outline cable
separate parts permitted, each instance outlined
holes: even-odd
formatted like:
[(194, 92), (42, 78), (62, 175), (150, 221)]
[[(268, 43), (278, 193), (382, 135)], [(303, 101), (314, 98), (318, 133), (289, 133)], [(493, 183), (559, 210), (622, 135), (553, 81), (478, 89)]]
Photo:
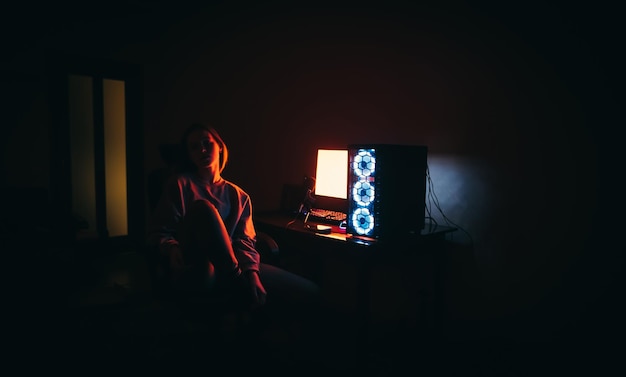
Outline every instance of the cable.
[(447, 225), (450, 226), (455, 227), (463, 232), (469, 239), (470, 243), (473, 247), (474, 242), (472, 237), (470, 233), (462, 227), (455, 223), (447, 217), (441, 208), (439, 201), (434, 189), (434, 184), (431, 178), (430, 173), (429, 167), (427, 164), (426, 169), (426, 175), (428, 186), (428, 193), (427, 210), (430, 218), (432, 218), (431, 210), (428, 204), (432, 203), (436, 208), (441, 215)]
[(293, 219), (286, 224), (285, 227), (287, 228), (297, 221), (298, 217), (301, 213), (301, 211), (298, 211), (295, 215)]
[(294, 218), (286, 224), (286, 229), (295, 222), (300, 214), (302, 214), (305, 209), (307, 214), (304, 220), (305, 224), (308, 220), (309, 215), (311, 206), (314, 204), (316, 199), (313, 194), (315, 187), (316, 178), (309, 176), (304, 176), (303, 183), (303, 188), (307, 189), (303, 199), (296, 214)]

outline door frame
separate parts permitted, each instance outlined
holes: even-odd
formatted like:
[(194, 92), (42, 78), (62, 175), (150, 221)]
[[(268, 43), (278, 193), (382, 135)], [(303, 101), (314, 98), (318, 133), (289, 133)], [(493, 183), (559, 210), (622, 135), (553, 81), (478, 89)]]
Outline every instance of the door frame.
[[(139, 65), (123, 62), (56, 51), (46, 51), (46, 72), (48, 83), (48, 95), (50, 130), (50, 187), (51, 201), (56, 214), (66, 221), (59, 221), (56, 230), (61, 238), (71, 244), (76, 243), (76, 232), (72, 210), (71, 150), (69, 112), (69, 94), (68, 79), (69, 75), (80, 75), (89, 76), (94, 79), (94, 129), (97, 134), (94, 138), (96, 179), (96, 209), (98, 236), (97, 243), (102, 244), (141, 245), (145, 238), (144, 153), (143, 102), (143, 72)], [(126, 152), (128, 235), (110, 238), (106, 233), (106, 212), (104, 172), (104, 141), (102, 133), (97, 130), (103, 125), (101, 106), (95, 103), (102, 100), (101, 88), (103, 79), (123, 80), (125, 84)]]

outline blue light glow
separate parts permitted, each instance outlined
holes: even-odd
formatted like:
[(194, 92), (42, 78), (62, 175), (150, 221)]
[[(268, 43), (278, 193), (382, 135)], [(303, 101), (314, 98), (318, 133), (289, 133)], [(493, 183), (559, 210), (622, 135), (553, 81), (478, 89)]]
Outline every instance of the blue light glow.
[(366, 177), (371, 175), (374, 173), (376, 160), (372, 153), (373, 150), (360, 149), (357, 154), (354, 158), (353, 165), (353, 169), (355, 174), (360, 177)]
[(370, 234), (374, 226), (374, 217), (370, 213), (370, 211), (366, 208), (357, 208), (352, 215), (352, 224), (355, 229), (359, 235), (366, 235)]
[(354, 183), (353, 190), (353, 197), (357, 204), (362, 207), (366, 207), (370, 205), (374, 199), (374, 186), (365, 180), (362, 179)]
[(356, 180), (352, 185), (352, 202), (357, 205), (350, 215), (351, 227), (360, 235), (371, 235), (374, 228), (374, 212), (375, 188), (374, 186), (376, 161), (374, 149), (358, 149), (352, 160), (352, 173)]

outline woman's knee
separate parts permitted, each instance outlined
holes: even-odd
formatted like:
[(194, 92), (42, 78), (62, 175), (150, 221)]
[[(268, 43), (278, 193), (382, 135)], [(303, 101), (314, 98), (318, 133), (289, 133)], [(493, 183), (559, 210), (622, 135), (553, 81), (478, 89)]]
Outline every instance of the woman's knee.
[(187, 216), (196, 220), (202, 220), (212, 222), (222, 221), (220, 215), (216, 207), (212, 203), (205, 199), (199, 199), (192, 202), (188, 210)]

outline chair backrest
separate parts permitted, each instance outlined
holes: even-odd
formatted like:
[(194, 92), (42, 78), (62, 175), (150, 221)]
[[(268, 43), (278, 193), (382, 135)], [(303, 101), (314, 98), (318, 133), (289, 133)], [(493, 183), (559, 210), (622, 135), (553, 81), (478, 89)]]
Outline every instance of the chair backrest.
[(177, 168), (180, 164), (182, 152), (178, 144), (170, 143), (163, 143), (158, 146), (160, 158), (166, 165), (149, 172), (147, 179), (147, 192), (150, 212), (153, 212), (157, 204), (167, 180), (176, 172)]
[(162, 167), (154, 170), (149, 173), (147, 179), (147, 191), (150, 213), (152, 213), (156, 208), (158, 202), (163, 191), (165, 185), (167, 181), (172, 174), (172, 170), (166, 167)]

